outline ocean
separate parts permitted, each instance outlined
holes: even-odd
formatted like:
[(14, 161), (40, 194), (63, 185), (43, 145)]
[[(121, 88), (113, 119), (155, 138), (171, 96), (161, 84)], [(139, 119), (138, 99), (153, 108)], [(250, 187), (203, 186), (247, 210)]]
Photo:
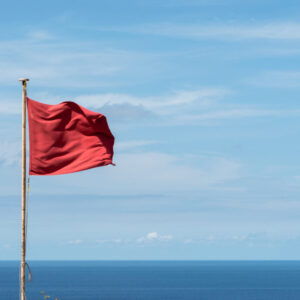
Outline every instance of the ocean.
[[(110, 299), (148, 299), (173, 300), (177, 299), (222, 300), (300, 300), (300, 261), (31, 261), (30, 265), (33, 277), (33, 282), (27, 284), (27, 300), (37, 300), (46, 299), (40, 292), (50, 296), (49, 300), (87, 300)], [(18, 262), (17, 261), (0, 262), (0, 300), (19, 300), (19, 267)]]

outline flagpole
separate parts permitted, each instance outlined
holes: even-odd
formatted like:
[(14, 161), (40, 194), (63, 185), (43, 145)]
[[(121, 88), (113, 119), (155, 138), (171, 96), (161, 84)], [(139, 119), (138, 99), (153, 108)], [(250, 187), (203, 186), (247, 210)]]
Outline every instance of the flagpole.
[(27, 92), (27, 82), (30, 79), (24, 78), (20, 78), (19, 81), (21, 81), (23, 86), (22, 99), (22, 193), (21, 191), (22, 208), (21, 212), (22, 212), (21, 238), (21, 257), (20, 278), (20, 300), (26, 300), (25, 291), (25, 279), (26, 257), (26, 114)]

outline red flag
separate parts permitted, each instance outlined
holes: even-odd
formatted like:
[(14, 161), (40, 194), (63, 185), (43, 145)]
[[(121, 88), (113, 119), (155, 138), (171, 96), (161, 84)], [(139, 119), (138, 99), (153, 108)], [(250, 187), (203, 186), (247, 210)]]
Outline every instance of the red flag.
[(47, 105), (27, 98), (27, 102), (29, 126), (30, 156), (30, 160), (29, 175), (54, 175), (70, 173), (84, 170), (105, 165), (112, 164), (114, 138), (108, 126), (105, 116), (101, 114), (88, 110), (81, 106), (73, 102), (65, 102), (55, 105)]

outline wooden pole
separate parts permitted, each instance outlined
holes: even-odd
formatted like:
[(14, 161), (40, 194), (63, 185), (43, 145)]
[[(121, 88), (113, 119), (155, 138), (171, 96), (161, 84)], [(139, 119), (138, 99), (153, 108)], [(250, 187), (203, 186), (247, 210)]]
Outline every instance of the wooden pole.
[(27, 82), (29, 79), (24, 78), (20, 78), (19, 81), (21, 81), (23, 86), (22, 99), (22, 193), (21, 191), (22, 199), (22, 216), (21, 239), (21, 260), (20, 281), (20, 300), (26, 300), (25, 291), (25, 279), (26, 257), (26, 115), (27, 93)]

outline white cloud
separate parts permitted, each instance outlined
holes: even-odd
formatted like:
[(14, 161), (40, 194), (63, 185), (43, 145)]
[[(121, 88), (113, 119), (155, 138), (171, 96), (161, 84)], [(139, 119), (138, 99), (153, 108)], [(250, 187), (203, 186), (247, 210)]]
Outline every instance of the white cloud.
[[(103, 94), (83, 95), (69, 99), (47, 95), (35, 100), (43, 101), (44, 103), (55, 104), (64, 101), (74, 101), (83, 106), (96, 111), (99, 111), (108, 117), (109, 121), (116, 122), (126, 122), (128, 127), (133, 122), (147, 122), (153, 125), (167, 125), (195, 123), (208, 125), (207, 121), (243, 118), (276, 117), (291, 116), (300, 114), (300, 110), (286, 110), (264, 109), (239, 105), (233, 105), (226, 101), (220, 101), (224, 96), (233, 93), (227, 90), (218, 88), (205, 88), (194, 90), (181, 90), (162, 96), (158, 96), (140, 97), (127, 94), (115, 94), (107, 93)], [(1, 101), (0, 114), (13, 114), (20, 113), (21, 109), (20, 105), (13, 101)], [(153, 141), (134, 141), (130, 142), (124, 142), (119, 144), (120, 149), (131, 148), (130, 143), (135, 147), (148, 145), (153, 143)], [(296, 78), (300, 78), (300, 74), (289, 74), (295, 77), (295, 81), (293, 86), (296, 86)], [(289, 81), (286, 80), (287, 86)], [(262, 79), (261, 84), (264, 84)]]
[(233, 244), (231, 243), (247, 244), (255, 242), (256, 243), (266, 242), (280, 240), (283, 238), (285, 239), (288, 237), (283, 237), (279, 235), (269, 235), (265, 233), (261, 232), (252, 232), (248, 233), (243, 233), (231, 235), (229, 234), (210, 234), (202, 236), (192, 238), (188, 238), (184, 240), (183, 241), (184, 244), (211, 244), (213, 243), (218, 244), (223, 243), (229, 244), (227, 243)]
[(103, 239), (101, 240), (97, 240), (97, 243), (100, 244), (104, 244), (111, 243), (118, 244), (122, 243), (122, 239)]
[(300, 23), (294, 22), (276, 22), (278, 23), (256, 24), (258, 23), (250, 24), (243, 24), (239, 23), (223, 24), (214, 25), (180, 24), (165, 23), (159, 24), (150, 24), (140, 25), (133, 28), (120, 28), (100, 29), (103, 30), (107, 30), (125, 32), (132, 32), (144, 34), (160, 35), (177, 38), (194, 39), (218, 39), (225, 40), (229, 39), (233, 40), (254, 39), (286, 40), (296, 40), (300, 39)]
[(33, 80), (36, 87), (47, 86), (80, 88), (81, 87), (97, 87), (123, 85), (125, 81), (121, 82), (115, 76), (114, 80), (108, 77), (118, 75), (130, 66), (134, 65), (138, 61), (143, 60), (146, 55), (128, 51), (123, 51), (119, 49), (112, 49), (98, 42), (92, 41), (88, 42), (66, 41), (54, 37), (46, 31), (30, 31), (25, 39), (0, 41), (0, 56), (6, 59), (0, 59), (0, 68), (5, 71), (0, 74), (1, 85), (15, 85), (19, 77), (27, 77)]
[(39, 30), (33, 30), (35, 31), (31, 31), (28, 33), (28, 37), (34, 40), (49, 40), (54, 38), (54, 36), (48, 32), (47, 31)]
[(69, 240), (67, 243), (67, 244), (76, 245), (83, 243), (83, 240), (77, 239), (75, 240)]
[(152, 233), (148, 233), (146, 237), (146, 238), (150, 240), (155, 239), (159, 238), (158, 237), (158, 236), (157, 232), (150, 232)]
[(173, 238), (173, 236), (171, 235), (162, 235), (157, 238), (161, 241), (167, 242), (172, 240)]
[[(49, 104), (56, 104), (65, 101), (74, 101), (86, 107), (96, 110), (100, 110), (111, 118), (115, 116), (116, 119), (128, 120), (137, 117), (150, 117), (156, 114), (162, 115), (171, 114), (175, 114), (178, 110), (193, 104), (202, 107), (208, 107), (218, 99), (229, 92), (223, 89), (204, 89), (185, 91), (176, 91), (166, 96), (148, 97), (141, 97), (125, 94), (105, 94), (83, 95), (71, 98), (41, 94), (36, 100)], [(17, 102), (14, 98), (9, 100), (1, 100), (0, 113), (7, 114), (21, 114), (21, 108), (20, 101)], [(2, 96), (3, 99), (8, 97)]]
[(191, 122), (202, 122), (212, 120), (219, 120), (239, 118), (252, 118), (270, 116), (278, 117), (288, 115), (294, 115), (300, 111), (290, 110), (286, 110), (262, 109), (254, 107), (250, 108), (241, 106), (233, 106), (228, 103), (220, 102), (221, 98), (231, 93), (230, 91), (223, 89), (216, 88), (214, 89), (202, 89), (186, 91), (177, 91), (167, 96), (147, 97), (139, 97), (123, 94), (108, 94), (84, 95), (74, 98), (77, 102), (84, 106), (100, 110), (114, 120), (122, 121), (131, 121), (137, 119), (144, 119), (153, 116), (160, 116), (159, 120), (154, 118), (152, 123), (157, 124), (171, 124)]
[[(195, 111), (214, 108), (220, 98), (229, 93), (229, 91), (218, 88), (204, 88), (195, 90), (182, 90), (173, 92), (168, 95), (158, 96), (141, 97), (125, 94), (103, 94), (83, 95), (68, 99), (64, 97), (44, 95), (37, 99), (33, 99), (49, 104), (56, 104), (63, 101), (74, 101), (83, 106), (100, 112), (106, 115), (110, 120), (130, 122), (137, 120), (152, 120), (155, 124), (160, 123), (165, 119), (166, 120), (174, 122), (178, 116), (191, 111)], [(1, 103), (0, 113), (9, 114), (14, 114), (22, 112), (19, 102), (2, 100)], [(157, 118), (161, 118), (159, 122)]]
[[(91, 172), (96, 172), (101, 175), (101, 193), (107, 194), (116, 193), (122, 194), (133, 193), (173, 193), (182, 191), (195, 191), (211, 189), (222, 189), (223, 185), (238, 180), (242, 175), (242, 165), (238, 162), (234, 160), (216, 156), (196, 156), (192, 157), (183, 155), (174, 155), (156, 152), (146, 152), (142, 153), (116, 153), (115, 159), (116, 167), (109, 167), (101, 168), (101, 171), (91, 170), (87, 172), (74, 173), (57, 179), (53, 178), (59, 185), (63, 184), (66, 190), (71, 187), (70, 191), (75, 192), (74, 188), (78, 188), (79, 190), (86, 189), (97, 192), (99, 191), (99, 185), (98, 176), (90, 176)], [(34, 180), (43, 180), (38, 178)], [(118, 187), (116, 189), (111, 187)]]
[(107, 106), (115, 106), (127, 104), (133, 107), (139, 107), (160, 115), (165, 115), (172, 114), (180, 108), (195, 104), (201, 107), (208, 107), (219, 98), (229, 93), (229, 91), (219, 88), (211, 89), (207, 89), (192, 90), (186, 90), (176, 91), (167, 96), (145, 97), (140, 97), (124, 94), (105, 94), (83, 95), (76, 97), (75, 101), (87, 107), (100, 108)]
[(146, 235), (146, 236), (138, 238), (136, 241), (138, 243), (144, 243), (157, 241), (164, 242), (168, 242), (172, 240), (173, 238), (173, 236), (169, 234), (170, 235), (160, 235), (156, 232), (151, 232)]
[[(300, 110), (279, 110), (254, 107), (249, 107), (241, 105), (234, 105), (227, 101), (221, 101), (221, 98), (231, 93), (230, 91), (217, 88), (205, 89), (176, 91), (165, 96), (140, 97), (124, 94), (105, 94), (83, 95), (73, 98), (72, 100), (84, 106), (93, 110), (99, 111), (108, 117), (110, 121), (119, 122), (124, 122), (128, 125), (135, 121), (147, 121), (154, 125), (167, 125), (195, 123), (204, 124), (211, 120), (220, 120), (242, 118), (279, 117), (300, 114)], [(45, 103), (52, 104), (70, 99), (59, 99), (59, 97), (49, 97)], [(124, 148), (129, 147), (129, 144), (119, 146)], [(153, 142), (141, 142), (140, 145), (144, 144)]]
[(232, 239), (236, 241), (245, 241), (243, 240), (247, 239), (247, 235), (243, 234), (244, 235), (236, 235), (232, 236)]
[(252, 78), (245, 80), (245, 82), (252, 85), (265, 87), (276, 88), (299, 88), (300, 75), (300, 71), (266, 71)]
[[(67, 176), (57, 176), (44, 178), (35, 176), (34, 180), (35, 184), (35, 192), (44, 192), (44, 184), (50, 180), (53, 186), (62, 187), (64, 192), (69, 191), (73, 193), (76, 189), (81, 190), (84, 188), (94, 192), (98, 193), (99, 189), (98, 177), (91, 174), (96, 172), (101, 175), (101, 193), (109, 194), (114, 193), (157, 193), (187, 191), (196, 191), (210, 189), (217, 189), (228, 188), (223, 185), (229, 182), (233, 182), (241, 177), (242, 165), (237, 161), (223, 157), (212, 155), (196, 155), (191, 156), (187, 154), (176, 155), (158, 152), (138, 152), (136, 150), (125, 152), (116, 151), (114, 162), (118, 165), (115, 167), (108, 166), (99, 170), (93, 169), (88, 171), (70, 174)], [(20, 163), (21, 151), (20, 142), (2, 142), (0, 145), (0, 164), (8, 166), (14, 165)], [(127, 144), (124, 142), (124, 149), (132, 149), (142, 145), (146, 145), (150, 143), (146, 141), (132, 141)], [(118, 186), (117, 190), (112, 188), (112, 186)], [(54, 188), (51, 192), (55, 192)]]
[(185, 239), (184, 242), (184, 244), (189, 244), (193, 243), (193, 240), (191, 239)]
[(300, 114), (300, 110), (298, 111), (293, 110), (291, 111), (270, 110), (254, 109), (240, 108), (242, 109), (236, 109), (218, 110), (211, 112), (189, 115), (185, 115), (181, 117), (181, 120), (197, 121), (214, 120), (228, 119), (241, 118), (257, 117), (272, 116), (282, 116), (289, 115)]

